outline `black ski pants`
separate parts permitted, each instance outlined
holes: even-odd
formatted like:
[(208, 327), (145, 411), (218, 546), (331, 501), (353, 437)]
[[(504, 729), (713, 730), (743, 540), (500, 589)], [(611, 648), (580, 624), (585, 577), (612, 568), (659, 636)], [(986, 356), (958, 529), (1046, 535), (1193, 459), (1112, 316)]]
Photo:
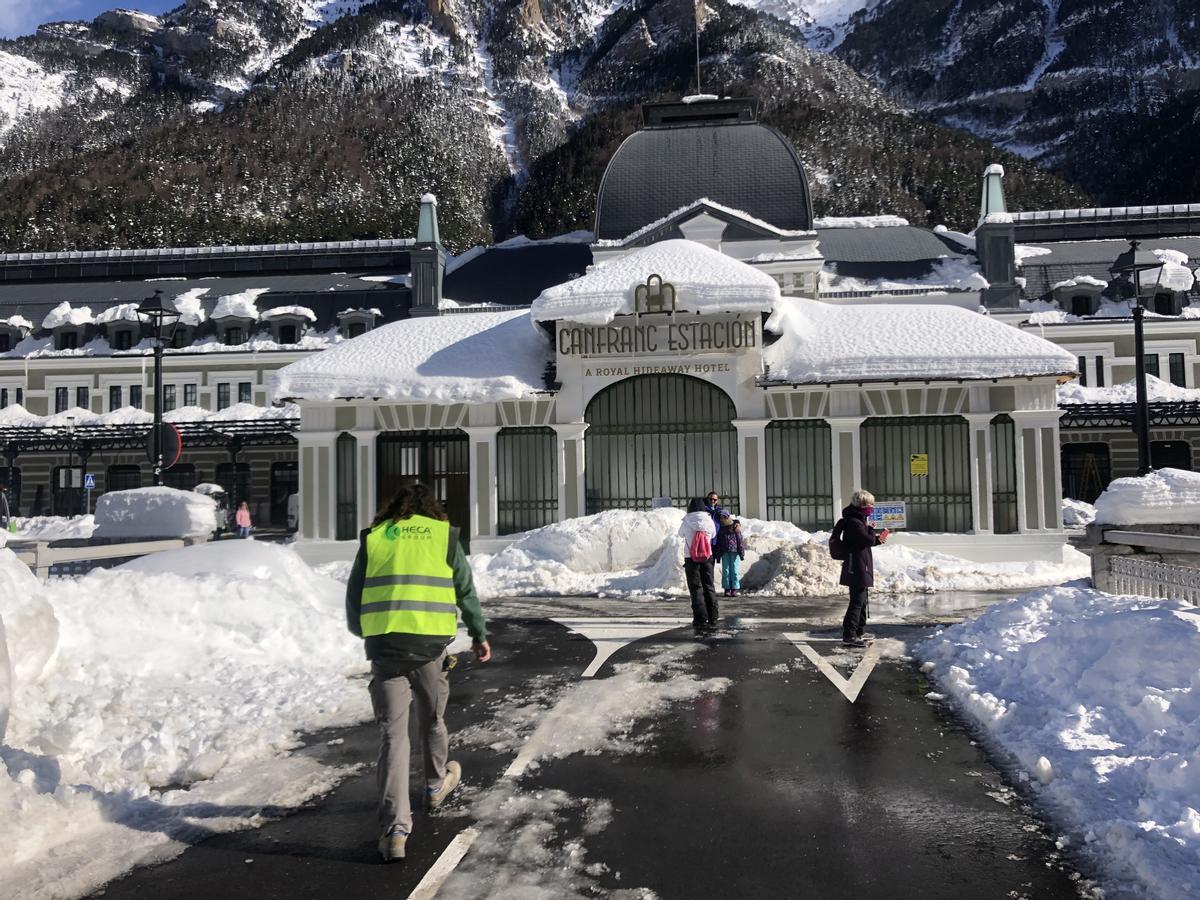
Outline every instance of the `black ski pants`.
[(710, 557), (706, 560), (696, 561), (686, 559), (684, 565), (686, 580), (690, 595), (693, 614), (693, 626), (716, 625), (719, 613), (714, 581), (714, 571), (715, 557)]
[(868, 614), (868, 588), (862, 587), (860, 588), (850, 588), (848, 608), (844, 618), (842, 627), (844, 640), (850, 640), (856, 638), (864, 632)]

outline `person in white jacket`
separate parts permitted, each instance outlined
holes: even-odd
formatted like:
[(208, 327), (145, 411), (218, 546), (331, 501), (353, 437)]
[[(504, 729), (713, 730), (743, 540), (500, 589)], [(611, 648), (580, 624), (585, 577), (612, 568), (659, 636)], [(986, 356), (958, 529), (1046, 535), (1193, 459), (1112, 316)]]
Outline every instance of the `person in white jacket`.
[[(714, 557), (712, 553), (712, 542), (716, 535), (716, 528), (703, 498), (695, 498), (689, 503), (688, 512), (681, 524), (678, 533), (683, 540), (686, 556), (684, 566), (686, 579), (691, 599), (694, 629), (712, 629), (717, 626), (718, 606), (714, 582)], [(704, 540), (697, 540), (697, 535), (702, 535)]]

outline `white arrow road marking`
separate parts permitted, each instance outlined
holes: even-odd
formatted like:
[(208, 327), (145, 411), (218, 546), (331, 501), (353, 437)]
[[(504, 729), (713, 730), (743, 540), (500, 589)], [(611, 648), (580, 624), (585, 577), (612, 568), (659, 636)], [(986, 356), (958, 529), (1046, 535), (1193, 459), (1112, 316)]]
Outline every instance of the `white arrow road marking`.
[(799, 633), (785, 633), (784, 637), (793, 643), (839, 691), (849, 702), (854, 703), (881, 656), (882, 650), (877, 641), (873, 642), (868, 648), (849, 679), (844, 678), (833, 666), (812, 647), (810, 643), (841, 643), (840, 639), (830, 638), (816, 638), (805, 632)]
[(593, 643), (596, 649), (594, 657), (582, 674), (581, 678), (591, 678), (609, 658), (626, 645), (640, 639), (663, 633), (691, 623), (691, 619), (676, 617), (648, 617), (630, 618), (598, 617), (594, 618), (556, 618), (551, 620), (580, 634)]

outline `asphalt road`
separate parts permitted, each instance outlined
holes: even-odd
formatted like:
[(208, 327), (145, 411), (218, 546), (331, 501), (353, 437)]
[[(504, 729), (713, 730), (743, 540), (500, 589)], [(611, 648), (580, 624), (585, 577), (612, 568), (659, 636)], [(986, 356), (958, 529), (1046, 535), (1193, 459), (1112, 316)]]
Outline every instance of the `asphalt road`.
[[(758, 621), (703, 643), (676, 663), (680, 678), (729, 679), (726, 689), (666, 702), (622, 731), (630, 746), (545, 759), (514, 780), (502, 779), (515, 747), (451, 746), (465, 771), (462, 795), (435, 816), (418, 815), (405, 863), (382, 866), (375, 853), (374, 776), (370, 767), (312, 805), (256, 830), (210, 836), (170, 863), (137, 871), (103, 889), (107, 898), (199, 898), (408, 897), (458, 834), (471, 827), (480, 835), (436, 897), (598, 896), (680, 898), (786, 897), (791, 898), (1074, 898), (1080, 895), (1070, 867), (1046, 832), (947, 708), (925, 696), (931, 689), (911, 660), (882, 658), (852, 704), (783, 634), (808, 629), (806, 623)], [(506, 724), (495, 717), (523, 720), (550, 738), (558, 720), (554, 717), (594, 654), (594, 644), (551, 620), (507, 620), (494, 622), (495, 661), (487, 666), (461, 665), (454, 674), (448, 719), (453, 732)], [(374, 725), (310, 737), (308, 752), (334, 763), (371, 761), (377, 749)], [(645, 659), (664, 648), (696, 645), (686, 626), (622, 646), (598, 673), (591, 697), (603, 699), (616, 664)], [(810, 645), (847, 679), (860, 659), (819, 641)], [(882, 638), (904, 640), (921, 635), (921, 626), (899, 625), (872, 628)], [(506, 699), (530, 700), (519, 715)], [(631, 689), (618, 679), (613, 690)]]

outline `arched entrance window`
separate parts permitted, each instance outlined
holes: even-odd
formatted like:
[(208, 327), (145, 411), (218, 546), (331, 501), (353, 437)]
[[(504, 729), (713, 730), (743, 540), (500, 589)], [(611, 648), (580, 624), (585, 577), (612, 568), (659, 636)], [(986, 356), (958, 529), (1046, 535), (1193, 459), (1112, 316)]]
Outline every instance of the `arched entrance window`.
[(377, 469), (376, 480), (376, 496), (377, 508), (387, 503), (407, 479), (415, 478), (429, 485), (444, 506), (452, 525), (459, 527), (461, 539), (465, 546), (469, 540), (470, 490), (469, 444), (467, 434), (457, 429), (381, 433), (376, 442)]
[(336, 441), (336, 540), (353, 540), (357, 535), (357, 470), (356, 459), (358, 452), (358, 442), (353, 435), (343, 432)]
[(1019, 529), (1018, 516), (1015, 441), (1015, 423), (1008, 414), (999, 414), (990, 421), (992, 448), (992, 476), (993, 532), (999, 534), (1017, 533)]
[(1111, 458), (1108, 444), (1102, 442), (1065, 444), (1062, 448), (1061, 454), (1063, 497), (1094, 503), (1111, 481)]
[(1172, 468), (1190, 471), (1193, 469), (1192, 458), (1192, 449), (1189, 442), (1183, 440), (1151, 441), (1151, 464), (1154, 469)]
[(736, 416), (734, 404), (720, 388), (688, 376), (670, 374), (635, 376), (613, 384), (593, 396), (584, 416), (589, 426), (585, 434), (587, 513), (594, 513), (609, 509), (649, 509), (656, 498), (669, 498), (675, 506), (685, 506), (690, 499), (715, 489), (720, 495), (722, 505), (736, 513), (739, 507), (738, 488), (737, 436), (732, 421)]

